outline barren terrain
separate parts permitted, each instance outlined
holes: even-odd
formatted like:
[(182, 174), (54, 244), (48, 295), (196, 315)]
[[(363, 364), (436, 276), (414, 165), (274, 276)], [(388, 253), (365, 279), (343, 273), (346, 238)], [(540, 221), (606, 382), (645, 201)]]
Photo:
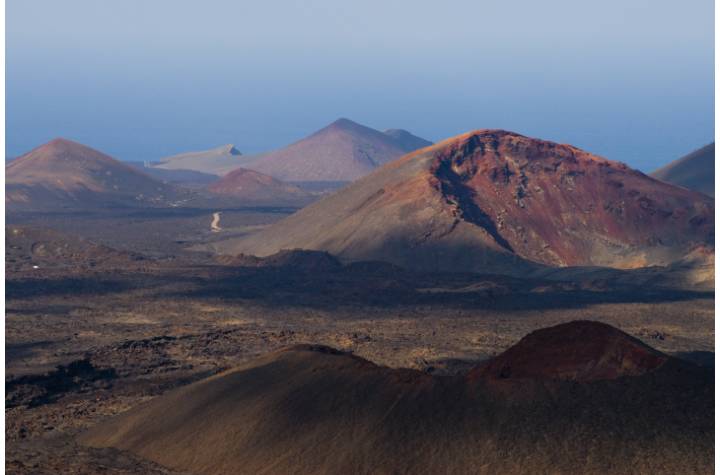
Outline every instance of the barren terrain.
[[(72, 436), (96, 423), (174, 388), (238, 365), (274, 350), (300, 343), (322, 344), (358, 355), (377, 364), (397, 368), (411, 368), (436, 375), (464, 373), (478, 362), (502, 352), (532, 330), (578, 319), (605, 321), (660, 350), (704, 365), (711, 364), (714, 338), (713, 293), (699, 290), (676, 290), (644, 284), (634, 287), (621, 279), (532, 280), (477, 274), (417, 273), (380, 263), (341, 264), (319, 253), (295, 254), (265, 261), (246, 258), (230, 261), (184, 250), (188, 245), (228, 233), (250, 232), (283, 216), (283, 210), (257, 209), (223, 213), (223, 232), (210, 233), (211, 211), (183, 214), (122, 216), (17, 216), (11, 219), (78, 231), (102, 245), (120, 244), (120, 252), (105, 247), (93, 248), (93, 267), (72, 264), (74, 246), (61, 246), (63, 252), (51, 252), (63, 238), (42, 230), (8, 237), (6, 341), (7, 360), (6, 403), (7, 470), (11, 473), (91, 473), (110, 470), (114, 473), (172, 473), (163, 468), (114, 449), (91, 449), (77, 445)], [(137, 260), (137, 250), (145, 248), (151, 255)]]

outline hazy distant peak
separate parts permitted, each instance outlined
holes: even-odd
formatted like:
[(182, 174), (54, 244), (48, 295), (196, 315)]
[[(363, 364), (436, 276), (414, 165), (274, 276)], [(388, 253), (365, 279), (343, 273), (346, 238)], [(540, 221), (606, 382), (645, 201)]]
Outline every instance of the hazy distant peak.
[(382, 132), (386, 134), (387, 135), (395, 137), (411, 135), (410, 132), (404, 129), (390, 128), (392, 129), (387, 129)]
[(399, 139), (391, 135), (358, 123), (346, 118), (339, 118), (330, 124), (308, 136), (281, 149), (267, 153), (247, 166), (276, 178), (289, 181), (351, 181), (367, 174), (379, 166), (398, 158), (411, 151), (431, 145), (431, 143), (407, 133)]
[(163, 158), (153, 167), (158, 168), (176, 170), (187, 170), (216, 175), (221, 176), (231, 171), (239, 166), (242, 154), (233, 144), (227, 144), (207, 150), (186, 152)]
[(358, 123), (346, 118), (338, 118), (337, 120), (330, 124), (330, 126), (339, 127), (356, 127), (361, 125)]
[(215, 149), (217, 151), (221, 153), (232, 155), (242, 155), (242, 153), (233, 145), (235, 144), (227, 144), (222, 146)]
[(80, 143), (64, 138), (55, 138), (23, 155), (12, 162), (13, 170), (37, 167), (40, 163), (49, 164), (62, 160), (67, 160), (78, 163), (87, 161), (99, 163), (106, 163), (120, 164), (115, 159), (99, 151)]
[(53, 209), (59, 207), (78, 209), (107, 206), (146, 206), (167, 205), (167, 201), (178, 195), (174, 189), (126, 164), (90, 147), (66, 139), (58, 138), (36, 148), (13, 161), (6, 168), (6, 205), (19, 209)]
[(77, 145), (83, 146), (77, 142), (61, 137), (58, 137), (51, 140), (44, 145), (47, 146), (51, 147), (56, 146), (79, 146)]
[(403, 129), (388, 129), (382, 132), (396, 141), (395, 142), (405, 150), (409, 152), (414, 150), (432, 145), (433, 143), (420, 137), (414, 135), (408, 131)]
[(704, 193), (710, 196), (714, 196), (714, 185), (715, 145), (713, 142), (682, 157), (651, 173), (654, 178), (693, 190)]
[(54, 153), (85, 151), (86, 152), (101, 153), (85, 145), (62, 137), (58, 137), (36, 148), (36, 150)]
[(340, 118), (315, 133), (317, 134), (339, 132), (346, 132), (352, 134), (367, 134), (380, 133), (374, 129), (358, 123), (346, 118)]

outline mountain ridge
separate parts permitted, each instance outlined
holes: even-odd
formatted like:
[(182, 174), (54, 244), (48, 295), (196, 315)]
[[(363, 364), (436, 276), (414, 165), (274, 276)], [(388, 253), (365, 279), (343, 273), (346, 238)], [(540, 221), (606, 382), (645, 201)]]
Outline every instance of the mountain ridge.
[(571, 146), (531, 138), (499, 129), (482, 129), (457, 136), (406, 155), (257, 234), (215, 245), (218, 252), (265, 255), (292, 248), (326, 251), (344, 260), (383, 260), (409, 268), (521, 273), (542, 266), (595, 265), (628, 268), (668, 264), (680, 259), (696, 245), (713, 243), (714, 202), (704, 195), (657, 181), (623, 164), (599, 157)]
[(33, 208), (120, 206), (153, 206), (166, 204), (183, 194), (176, 189), (159, 181), (129, 165), (82, 144), (67, 139), (57, 138), (34, 149), (9, 163), (6, 167), (6, 204), (10, 207)]
[(406, 132), (398, 138), (391, 134), (387, 134), (344, 118), (340, 118), (327, 126), (281, 149), (265, 153), (249, 163), (247, 167), (286, 181), (351, 181), (369, 173), (379, 166), (401, 156), (414, 148), (416, 144), (430, 143)]
[(704, 193), (710, 196), (714, 196), (714, 181), (715, 143), (713, 142), (690, 153), (652, 172), (650, 175), (659, 180), (692, 190)]

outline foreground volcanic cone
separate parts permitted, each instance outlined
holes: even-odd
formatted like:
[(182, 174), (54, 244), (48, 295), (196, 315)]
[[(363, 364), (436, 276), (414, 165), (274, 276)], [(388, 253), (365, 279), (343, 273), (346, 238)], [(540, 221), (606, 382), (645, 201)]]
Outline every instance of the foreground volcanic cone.
[(413, 269), (525, 273), (532, 263), (555, 266), (597, 265), (628, 268), (667, 264), (677, 260), (699, 244), (712, 244), (714, 233), (714, 203), (708, 196), (657, 181), (620, 163), (603, 159), (571, 146), (534, 139), (501, 130), (482, 130), (462, 135), (405, 156), (257, 234), (220, 245), (218, 251), (228, 254), (243, 253), (265, 256), (283, 249), (301, 248), (326, 251), (345, 260), (382, 260)]
[[(698, 368), (658, 352), (614, 328), (592, 322), (574, 322), (531, 334), (505, 353), (462, 376), (441, 377), (410, 370), (382, 368), (362, 359), (321, 346), (298, 346), (266, 356), (244, 366), (170, 392), (99, 425), (79, 437), (82, 444), (123, 449), (172, 468), (205, 474), (248, 473), (402, 473), (425, 474), (448, 473), (702, 473), (713, 469), (713, 386), (711, 376)], [(497, 373), (496, 367), (508, 364), (514, 369), (508, 374)], [(540, 368), (534, 359), (539, 356), (547, 363)], [(586, 339), (591, 350), (581, 348)]]
[(55, 139), (14, 160), (6, 166), (6, 205), (12, 209), (94, 208), (120, 206), (164, 206), (180, 197), (178, 190), (155, 179), (122, 162), (89, 147), (66, 139)]

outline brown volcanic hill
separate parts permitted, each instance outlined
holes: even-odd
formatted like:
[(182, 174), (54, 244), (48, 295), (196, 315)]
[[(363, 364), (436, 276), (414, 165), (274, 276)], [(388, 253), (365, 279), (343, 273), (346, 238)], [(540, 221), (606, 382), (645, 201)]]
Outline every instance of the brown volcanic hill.
[(621, 331), (605, 323), (586, 321), (577, 321), (535, 331), (526, 336), (518, 343), (486, 364), (480, 365), (471, 372), (471, 377), (482, 378), (486, 377), (502, 379), (513, 378), (555, 379), (585, 382), (645, 374), (658, 368), (668, 361), (668, 357)]
[(152, 168), (171, 170), (189, 170), (218, 176), (222, 176), (237, 168), (243, 164), (244, 157), (231, 143), (214, 149), (202, 151), (188, 152), (164, 158), (158, 163), (151, 165)]
[(609, 161), (576, 148), (500, 130), (480, 130), (449, 139), (434, 146), (411, 153), (272, 226), (246, 238), (216, 244), (215, 249), (224, 254), (245, 253), (263, 256), (288, 248), (324, 250), (344, 260), (382, 260), (413, 269), (525, 273), (534, 263), (555, 266), (597, 265), (629, 268), (674, 262), (699, 244), (712, 245), (714, 233), (714, 201), (705, 195), (660, 182), (617, 162)]
[(714, 176), (715, 146), (714, 142), (680, 158), (661, 168), (651, 173), (651, 176), (663, 181), (692, 190), (704, 193), (710, 196), (714, 196)]
[[(692, 365), (658, 353), (666, 363), (622, 378), (583, 382), (545, 378), (502, 381), (473, 375), (435, 376), (411, 370), (380, 367), (358, 357), (320, 346), (305, 345), (270, 354), (246, 365), (172, 391), (94, 427), (80, 436), (80, 442), (95, 447), (111, 447), (127, 450), (171, 468), (205, 474), (310, 473), (517, 474), (521, 473), (596, 474), (709, 473), (714, 464), (713, 393), (712, 375)], [(620, 339), (626, 338), (628, 353), (636, 352), (638, 361), (655, 352), (616, 330), (617, 336), (589, 321), (553, 328), (553, 337), (535, 341), (530, 354), (552, 352), (537, 345), (565, 342), (585, 326), (582, 336), (595, 341), (600, 362), (590, 361), (596, 367), (611, 365)], [(565, 357), (546, 361), (562, 368), (579, 363), (570, 343)], [(550, 367), (543, 374), (559, 373)], [(518, 352), (529, 351), (526, 342)]]
[(256, 171), (243, 168), (237, 168), (219, 180), (208, 187), (209, 191), (218, 194), (231, 196), (246, 201), (278, 204), (283, 203), (290, 204), (307, 203), (311, 200), (312, 195), (291, 184), (285, 183), (268, 175)]
[(166, 205), (170, 200), (177, 199), (180, 194), (175, 188), (162, 183), (139, 171), (98, 151), (78, 143), (64, 139), (55, 139), (23, 155), (6, 166), (6, 205), (12, 208), (75, 208), (80, 207)]
[(367, 174), (379, 166), (393, 160), (414, 149), (407, 135), (391, 133), (387, 134), (346, 119), (339, 119), (328, 126), (301, 140), (281, 149), (263, 154), (245, 166), (285, 181), (351, 181)]

